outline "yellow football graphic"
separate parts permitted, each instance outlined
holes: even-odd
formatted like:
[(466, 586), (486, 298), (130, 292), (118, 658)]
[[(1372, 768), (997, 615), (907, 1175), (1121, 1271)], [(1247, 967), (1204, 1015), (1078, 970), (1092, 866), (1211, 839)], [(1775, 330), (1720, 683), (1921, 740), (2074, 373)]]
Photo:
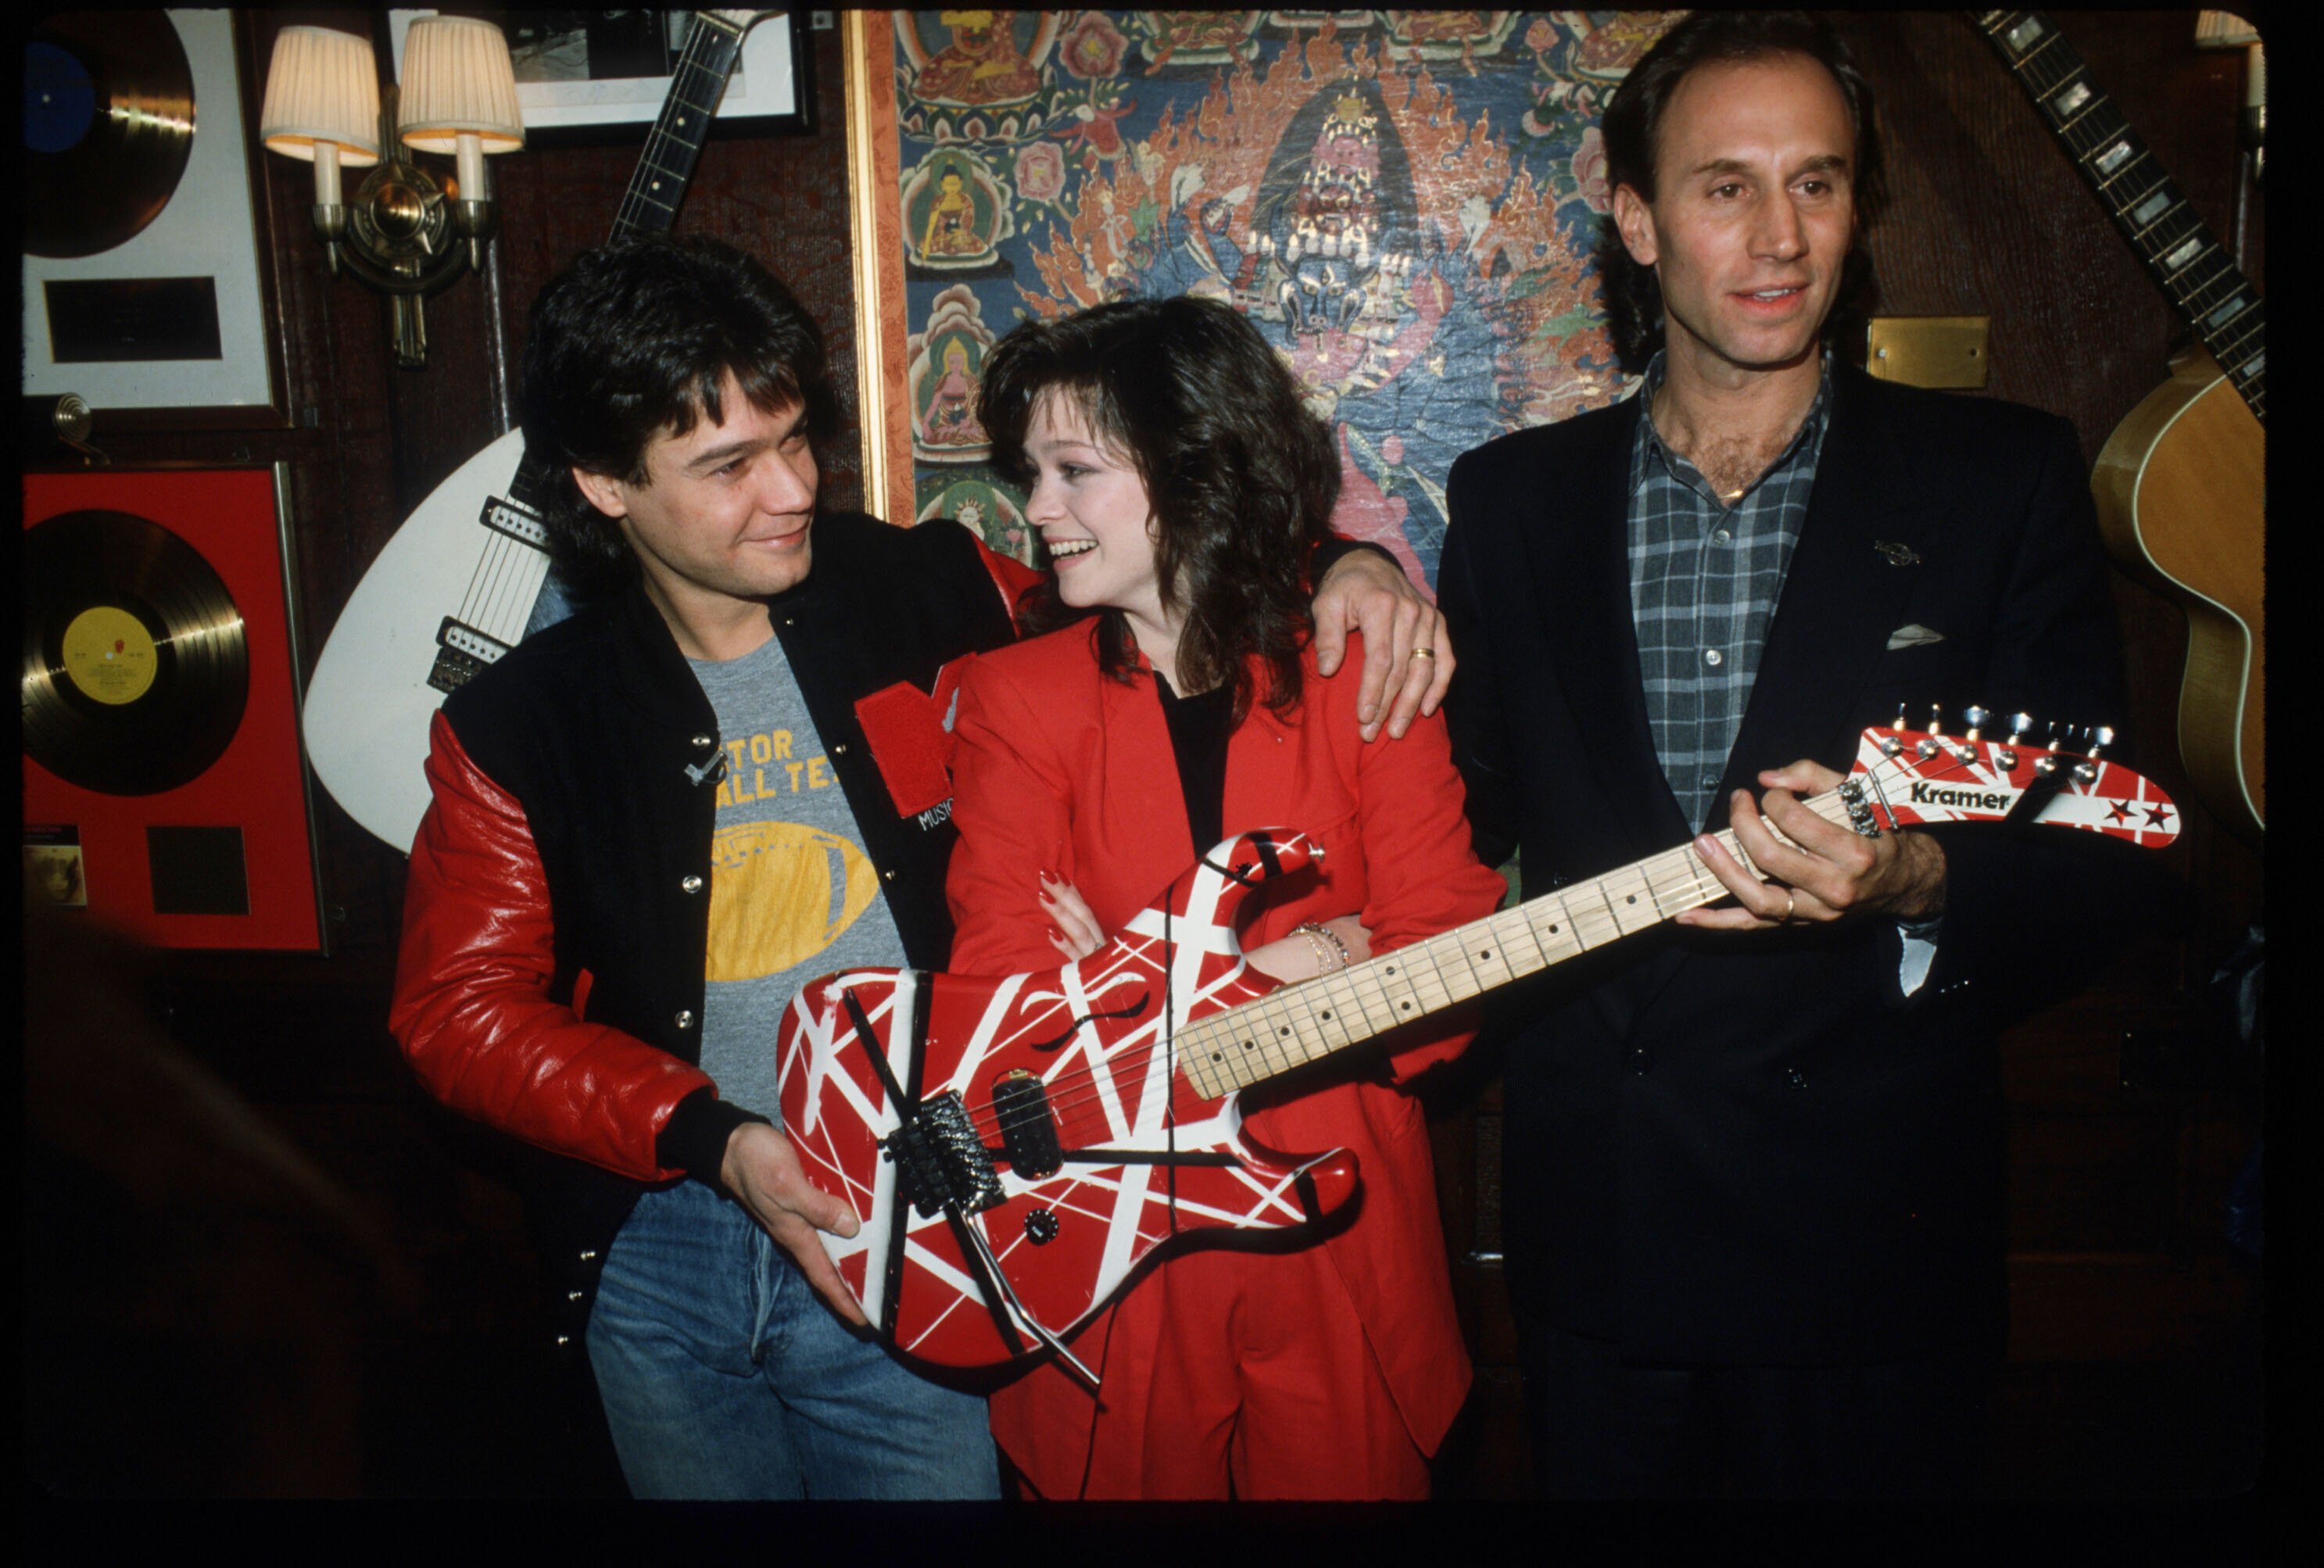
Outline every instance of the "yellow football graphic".
[(825, 949), (866, 908), (877, 892), (876, 872), (860, 848), (834, 835), (803, 824), (765, 821), (721, 828), (715, 836), (706, 978), (713, 982), (750, 980), (800, 965)]

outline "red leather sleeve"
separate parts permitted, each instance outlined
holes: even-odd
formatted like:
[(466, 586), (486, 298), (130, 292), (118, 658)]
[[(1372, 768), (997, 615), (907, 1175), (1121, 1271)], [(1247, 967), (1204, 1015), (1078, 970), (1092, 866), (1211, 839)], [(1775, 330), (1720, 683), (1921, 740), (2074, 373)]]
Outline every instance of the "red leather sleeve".
[(543, 1148), (638, 1180), (667, 1179), (686, 1174), (656, 1162), (656, 1136), (679, 1101), (713, 1082), (697, 1068), (619, 1029), (584, 1022), (573, 1009), (549, 1000), (554, 968), (551, 918), (545, 875), (521, 804), (472, 762), (441, 713), (433, 719), (427, 770), (433, 796), (411, 853), (390, 1029), (428, 1091), (454, 1110)]
[(980, 540), (978, 545), (982, 563), (1008, 608), (1012, 624), (1018, 626), (1020, 636), (1023, 629), (1018, 621), (1018, 605), (1023, 594), (1042, 580), (1044, 574), (1012, 558), (994, 552)]

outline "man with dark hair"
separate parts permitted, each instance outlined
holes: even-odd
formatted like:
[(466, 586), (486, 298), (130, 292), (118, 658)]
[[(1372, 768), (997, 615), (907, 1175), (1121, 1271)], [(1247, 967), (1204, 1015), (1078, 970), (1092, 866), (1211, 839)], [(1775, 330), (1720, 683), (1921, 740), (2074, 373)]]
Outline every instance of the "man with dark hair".
[[(543, 1151), (533, 1204), (632, 1491), (643, 1497), (991, 1498), (998, 1481), (982, 1398), (916, 1376), (872, 1340), (816, 1231), (853, 1231), (849, 1204), (809, 1185), (775, 1113), (775, 1024), (799, 982), (848, 966), (943, 967), (952, 934), (943, 881), (952, 842), (947, 724), (962, 659), (1010, 639), (1012, 603), (1035, 576), (954, 526), (902, 529), (818, 507), (814, 437), (833, 422), (820, 331), (759, 263), (716, 242), (654, 239), (586, 252), (545, 288), (532, 312), (522, 386), (527, 447), (552, 457), (563, 483), (549, 506), (553, 555), (583, 608), (532, 636), (447, 701), (431, 731), (431, 804), (413, 847), (392, 1028), (427, 1088), (445, 1102)], [(1318, 616), (1337, 633), (1370, 621), (1386, 651), (1438, 641), (1398, 573), (1368, 551), (1335, 567)], [(1374, 704), (1392, 733), (1442, 687), (1423, 659), (1394, 684), (1374, 679)]]
[[(1996, 1028), (2087, 957), (2106, 896), (2062, 904), (2034, 890), (2139, 875), (2089, 834), (1909, 831), (1867, 838), (1829, 825), (1802, 804), (1849, 764), (1858, 731), (1913, 702), (2101, 723), (2123, 713), (2118, 650), (2083, 466), (2066, 422), (2021, 407), (1878, 383), (1833, 358), (1822, 338), (1849, 272), (1874, 164), (1872, 97), (1840, 43), (1812, 17), (1711, 12), (1683, 20), (1629, 73), (1604, 120), (1613, 196), (1609, 294), (1629, 308), (1626, 346), (1647, 357), (1638, 394), (1612, 407), (1490, 442), (1454, 464), (1440, 596), (1465, 667), (1448, 709), (1480, 853), (1491, 863), (1518, 846), (1527, 897), (1693, 840), (1732, 900), (1629, 938), (1517, 996), (1507, 1019), (1504, 1240), (1540, 1486), (1556, 1495), (1873, 1495), (1963, 1491), (1976, 1483), (1982, 1403), (2002, 1326), (2002, 1153)], [(1707, 835), (1726, 826), (1751, 856), (1744, 867)]]

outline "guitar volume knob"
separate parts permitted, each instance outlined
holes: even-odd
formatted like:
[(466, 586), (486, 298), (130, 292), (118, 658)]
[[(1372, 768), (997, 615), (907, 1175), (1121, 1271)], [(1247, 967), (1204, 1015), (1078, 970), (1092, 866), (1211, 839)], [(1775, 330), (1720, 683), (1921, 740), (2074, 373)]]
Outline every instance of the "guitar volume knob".
[(1024, 1220), (1024, 1230), (1029, 1241), (1036, 1246), (1045, 1245), (1055, 1239), (1060, 1231), (1060, 1222), (1053, 1210), (1043, 1207), (1035, 1209), (1027, 1214)]

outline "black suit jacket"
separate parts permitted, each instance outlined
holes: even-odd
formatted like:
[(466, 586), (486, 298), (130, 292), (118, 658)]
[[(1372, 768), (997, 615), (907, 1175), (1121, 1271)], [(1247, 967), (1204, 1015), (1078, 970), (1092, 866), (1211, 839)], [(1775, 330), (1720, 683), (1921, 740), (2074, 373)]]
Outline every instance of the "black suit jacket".
[[(1678, 1364), (1823, 1364), (1895, 1359), (1993, 1336), (2002, 1320), (2002, 1143), (1995, 1028), (2086, 968), (2147, 875), (2134, 851), (2080, 833), (1984, 827), (1945, 829), (1949, 900), (1929, 981), (1908, 1000), (1899, 989), (1897, 927), (1877, 918), (1751, 936), (1660, 927), (1592, 954), (1501, 995), (1506, 1056), (1504, 1231), (1511, 1288), (1519, 1305), (1565, 1328), (1617, 1341), (1632, 1360)], [(2082, 723), (2120, 723), (2125, 708), (2111, 600), (2079, 447), (2065, 420), (2006, 403), (1899, 387), (1839, 367), (1812, 499), (1710, 826), (1724, 826), (1726, 798), (1761, 770), (1807, 756), (1846, 771), (1860, 729), (1932, 702)], [(1454, 464), (1439, 595), (1462, 665), (1447, 707), (1480, 852), (1492, 864), (1519, 846), (1525, 897), (1639, 860), (1690, 835), (1652, 748), (1629, 605), (1626, 490), (1637, 401), (1493, 441)], [(1890, 648), (1895, 632), (1915, 625), (1939, 637)]]

